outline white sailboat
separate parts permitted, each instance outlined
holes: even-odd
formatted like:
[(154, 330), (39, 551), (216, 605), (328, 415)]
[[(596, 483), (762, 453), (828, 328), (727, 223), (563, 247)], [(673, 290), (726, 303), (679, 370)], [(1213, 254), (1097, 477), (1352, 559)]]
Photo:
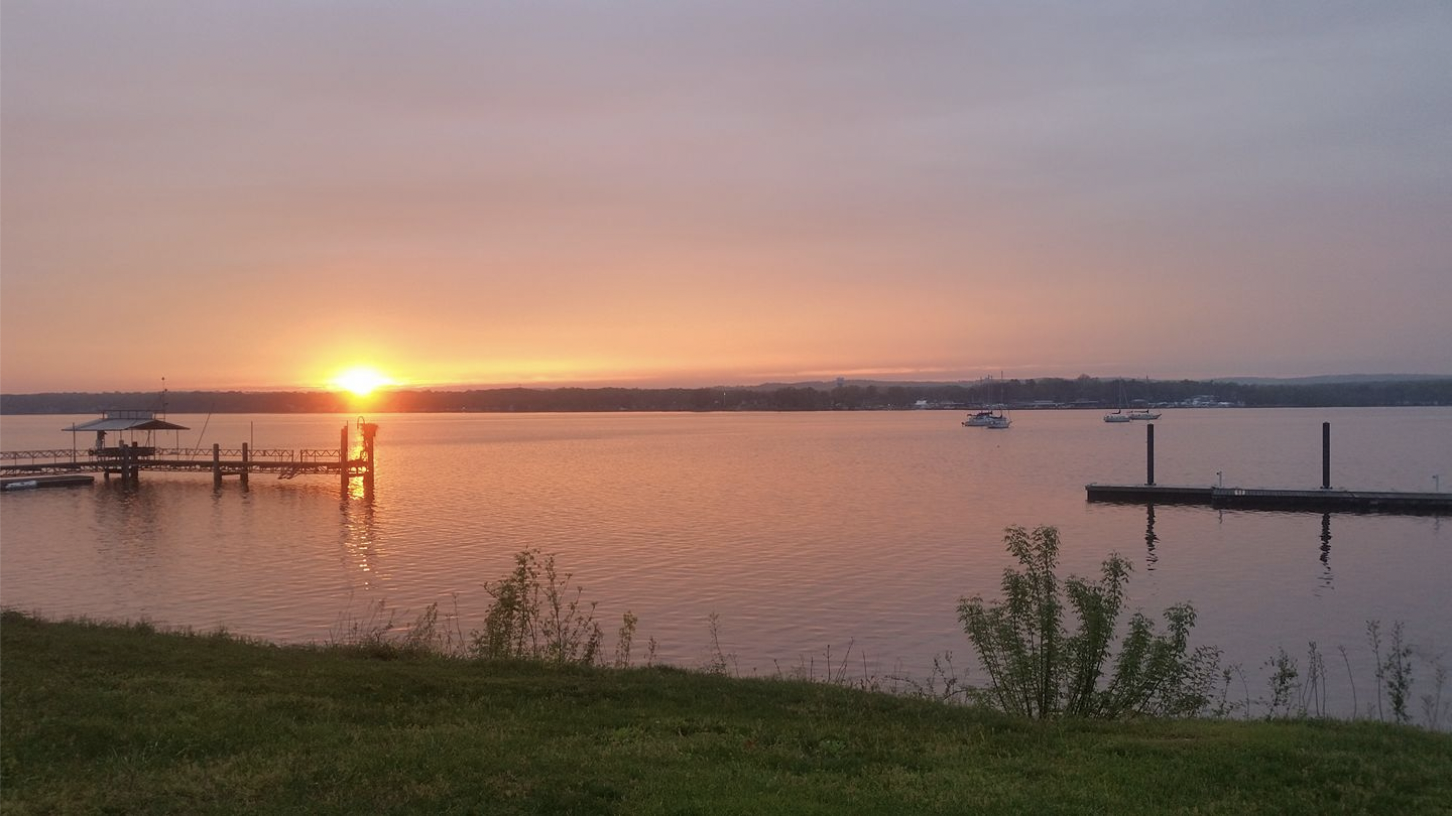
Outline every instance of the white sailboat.
[(997, 412), (991, 411), (980, 412), (975, 418), (982, 417), (981, 422), (976, 426), (991, 429), (1008, 429), (1012, 423), (1011, 419), (1004, 413), (1002, 406), (1003, 389), (1002, 387), (1003, 377), (1000, 373), (1000, 400)]

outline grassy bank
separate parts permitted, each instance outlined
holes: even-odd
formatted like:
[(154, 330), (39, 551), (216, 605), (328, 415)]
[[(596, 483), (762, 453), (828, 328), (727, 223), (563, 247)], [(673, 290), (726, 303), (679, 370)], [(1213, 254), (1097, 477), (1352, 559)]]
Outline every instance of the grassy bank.
[(232, 813), (998, 813), (1446, 813), (1452, 810), (1452, 737), (1378, 723), (1166, 721), (1030, 723), (983, 711), (805, 682), (736, 679), (662, 668), (612, 670), (419, 656), (382, 659), (358, 650), (285, 648), (218, 637), (157, 633), (148, 628), (43, 622), (7, 611), (0, 625), (0, 801), (5, 812)]

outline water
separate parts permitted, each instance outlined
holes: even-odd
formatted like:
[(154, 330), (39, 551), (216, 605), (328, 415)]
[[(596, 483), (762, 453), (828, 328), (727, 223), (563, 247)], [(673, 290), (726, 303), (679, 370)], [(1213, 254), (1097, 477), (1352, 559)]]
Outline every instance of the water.
[[(956, 411), (791, 414), (381, 415), (375, 499), (343, 495), (334, 477), (254, 478), (248, 493), (233, 479), (216, 492), (206, 474), (145, 474), (138, 489), (111, 484), (7, 494), (0, 501), (0, 603), (23, 610), (228, 630), (280, 642), (325, 641), (343, 619), (378, 601), (413, 613), (436, 601), (468, 629), (479, 624), (488, 599), (481, 584), (509, 572), (514, 554), (529, 546), (557, 554), (611, 633), (627, 608), (640, 617), (638, 644), (653, 636), (665, 661), (696, 667), (709, 658), (708, 615), (719, 615), (720, 644), (745, 675), (824, 663), (827, 648), (839, 660), (850, 642), (855, 672), (923, 674), (935, 653), (970, 654), (954, 610), (963, 595), (994, 596), (1008, 558), (1000, 543), (1004, 526), (1054, 524), (1062, 531), (1065, 570), (1089, 575), (1111, 549), (1134, 561), (1129, 603), (1153, 611), (1186, 599), (1200, 612), (1194, 635), (1252, 670), (1281, 647), (1300, 655), (1312, 639), (1340, 666), (1336, 646), (1347, 646), (1365, 702), (1372, 676), (1365, 621), (1404, 621), (1409, 638), (1429, 652), (1445, 650), (1452, 597), (1452, 534), (1438, 518), (1215, 511), (1208, 508), (1087, 504), (1084, 484), (1144, 480), (1144, 427), (1105, 425), (1094, 411), (1020, 412), (1007, 432), (961, 427)], [(1363, 489), (1432, 490), (1434, 473), (1452, 490), (1452, 411), (1446, 408), (1169, 410), (1157, 424), (1158, 483), (1212, 485), (1220, 472), (1226, 486), (1317, 487), (1321, 482), (1321, 422), (1333, 423), (1333, 484)], [(334, 447), (345, 416), (171, 416), (192, 431), (158, 435), (158, 445)], [(0, 432), (5, 450), (69, 447), (71, 417), (5, 417)]]

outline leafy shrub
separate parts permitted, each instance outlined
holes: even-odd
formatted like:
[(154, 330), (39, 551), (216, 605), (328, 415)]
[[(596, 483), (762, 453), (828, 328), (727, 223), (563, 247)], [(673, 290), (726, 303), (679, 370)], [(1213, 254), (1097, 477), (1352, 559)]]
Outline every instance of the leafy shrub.
[[(1097, 583), (1073, 576), (1061, 583), (1055, 573), (1060, 543), (1057, 528), (1042, 525), (1030, 533), (1020, 526), (1006, 528), (1004, 542), (1023, 570), (1006, 569), (1002, 583), (1003, 600), (989, 603), (979, 596), (960, 600), (959, 617), (991, 682), (983, 697), (1005, 712), (1041, 719), (1059, 716), (1110, 718), (1141, 714), (1189, 717), (1209, 705), (1219, 675), (1219, 650), (1207, 646), (1188, 651), (1188, 637), (1196, 616), (1190, 604), (1174, 605), (1165, 611), (1166, 632), (1156, 633), (1154, 623), (1138, 611), (1131, 617), (1106, 683), (1104, 676), (1115, 636), (1131, 564), (1116, 553), (1104, 560)], [(1072, 634), (1064, 624), (1065, 597), (1079, 624)]]
[[(544, 555), (532, 547), (515, 555), (515, 567), (508, 577), (484, 585), (493, 599), (486, 614), (482, 628), (471, 633), (471, 655), (488, 659), (524, 658), (559, 663), (596, 664), (601, 658), (602, 631), (594, 616), (595, 602), (581, 602), (582, 588), (570, 589), (571, 574), (560, 575), (557, 571), (553, 554)], [(633, 635), (634, 621), (627, 619), (628, 631)], [(625, 644), (627, 660), (629, 644)]]

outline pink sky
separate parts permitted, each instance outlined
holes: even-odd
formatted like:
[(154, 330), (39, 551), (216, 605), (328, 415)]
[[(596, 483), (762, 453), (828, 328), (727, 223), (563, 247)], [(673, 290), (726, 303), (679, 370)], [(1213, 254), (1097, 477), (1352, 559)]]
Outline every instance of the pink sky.
[(0, 12), (3, 233), (0, 249), (0, 388), (9, 393), (66, 390), (236, 388), (317, 387), (351, 364), (373, 365), (404, 384), (729, 384), (842, 376), (950, 380), (1004, 371), (1010, 376), (1293, 376), (1338, 373), (1452, 373), (1452, 15), (1443, 3), (1022, 3), (367, 3), (5, 2)]

